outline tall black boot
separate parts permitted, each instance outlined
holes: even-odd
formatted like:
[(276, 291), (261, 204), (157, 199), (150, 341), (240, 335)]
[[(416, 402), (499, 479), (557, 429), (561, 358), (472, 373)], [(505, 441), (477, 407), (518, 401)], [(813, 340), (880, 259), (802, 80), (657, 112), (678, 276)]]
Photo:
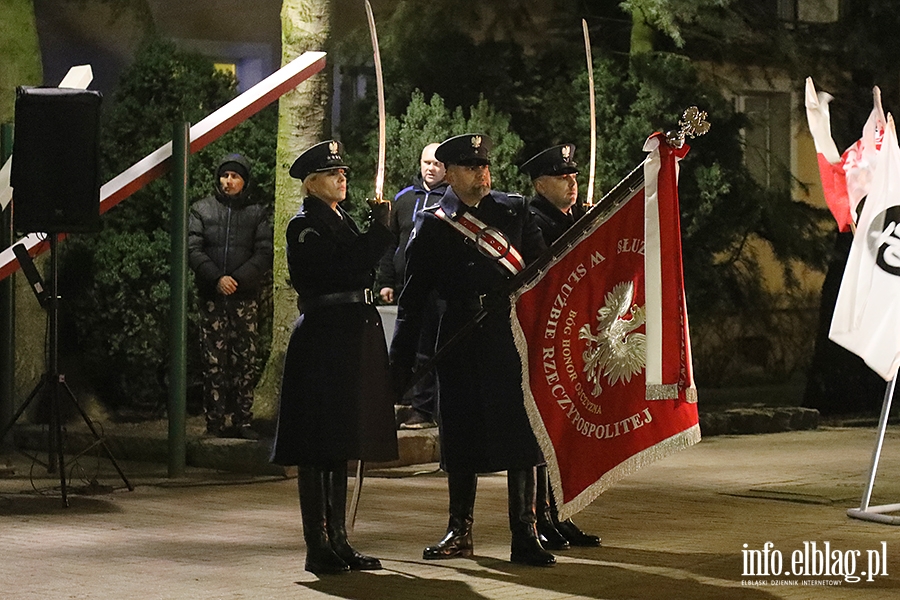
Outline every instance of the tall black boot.
[(552, 499), (550, 493), (547, 465), (541, 465), (536, 468), (536, 525), (542, 546), (548, 550), (563, 550), (568, 549), (570, 545), (566, 538), (557, 530), (551, 514)]
[(533, 468), (508, 471), (508, 495), (510, 528), (512, 535), (510, 561), (535, 566), (550, 566), (556, 563), (555, 557), (543, 548), (537, 534), (536, 528), (535, 505), (535, 472)]
[(346, 462), (341, 461), (328, 469), (325, 474), (327, 529), (332, 549), (348, 565), (351, 570), (382, 570), (381, 562), (376, 558), (361, 554), (351, 547), (348, 541), (346, 527), (347, 466)]
[(558, 520), (558, 512), (552, 490), (549, 491), (550, 511), (550, 516), (556, 529), (568, 542), (570, 546), (587, 547), (599, 547), (601, 544), (601, 538), (595, 535), (587, 534), (580, 530), (574, 522), (570, 518), (563, 521)]
[(305, 569), (316, 574), (331, 574), (349, 571), (349, 565), (335, 553), (330, 543), (326, 525), (327, 513), (325, 483), (323, 470), (315, 467), (300, 466), (298, 470), (298, 485), (304, 536), (307, 548)]
[(477, 474), (467, 472), (450, 472), (448, 476), (449, 506), (449, 519), (447, 532), (444, 538), (434, 546), (425, 547), (422, 558), (431, 560), (473, 556), (474, 550), (472, 531), (474, 508), (477, 484)]

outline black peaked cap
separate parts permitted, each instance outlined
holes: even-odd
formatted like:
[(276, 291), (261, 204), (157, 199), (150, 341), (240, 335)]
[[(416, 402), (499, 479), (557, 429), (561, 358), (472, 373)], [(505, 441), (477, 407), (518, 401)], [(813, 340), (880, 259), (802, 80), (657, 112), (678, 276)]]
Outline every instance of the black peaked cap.
[(554, 176), (579, 172), (574, 159), (575, 148), (574, 144), (564, 144), (549, 148), (537, 154), (521, 165), (520, 170), (533, 180), (546, 175)]
[(294, 162), (288, 173), (294, 178), (304, 180), (312, 173), (326, 171), (337, 168), (350, 169), (343, 157), (344, 149), (343, 144), (336, 140), (328, 140), (319, 143), (304, 151)]
[(480, 133), (469, 133), (449, 138), (442, 143), (435, 149), (435, 158), (446, 166), (455, 165), (469, 166), (474, 165), (490, 165), (489, 153), (494, 143), (488, 135)]

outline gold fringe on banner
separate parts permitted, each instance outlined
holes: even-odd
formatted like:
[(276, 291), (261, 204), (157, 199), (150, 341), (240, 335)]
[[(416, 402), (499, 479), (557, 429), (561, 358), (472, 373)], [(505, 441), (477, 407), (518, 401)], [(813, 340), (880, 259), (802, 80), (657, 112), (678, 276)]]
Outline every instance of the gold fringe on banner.
[[(530, 377), (528, 360), (521, 360), (522, 378), (522, 387), (526, 411), (533, 431), (547, 463), (550, 480), (558, 505), (559, 516), (561, 520), (569, 518), (589, 505), (601, 494), (623, 478), (660, 459), (698, 443), (701, 438), (699, 423), (636, 454), (614, 467), (570, 502), (562, 503), (563, 493), (556, 452), (545, 426), (536, 402), (529, 385)], [(519, 321), (515, 304), (513, 302), (510, 315), (514, 341), (521, 357), (528, 357), (528, 345)], [(693, 391), (693, 401), (696, 401), (696, 388), (690, 388), (685, 391), (689, 400)], [(677, 399), (677, 385), (655, 386), (654, 387), (674, 388)], [(648, 388), (648, 400), (650, 392)]]

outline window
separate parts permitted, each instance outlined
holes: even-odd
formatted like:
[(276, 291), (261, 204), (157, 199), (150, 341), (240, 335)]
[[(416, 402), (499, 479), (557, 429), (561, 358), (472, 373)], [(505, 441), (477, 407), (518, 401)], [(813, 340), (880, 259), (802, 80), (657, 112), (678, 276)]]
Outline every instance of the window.
[(790, 93), (752, 93), (737, 97), (737, 110), (744, 113), (750, 121), (744, 131), (745, 153), (745, 163), (754, 178), (766, 188), (778, 187), (783, 188), (788, 186), (791, 150)]
[(798, 0), (797, 7), (797, 17), (799, 21), (807, 23), (833, 23), (839, 20), (841, 0)]
[(777, 0), (777, 16), (779, 20), (792, 23), (796, 21), (797, 17), (797, 8), (798, 0)]
[(224, 63), (218, 62), (214, 64), (214, 68), (218, 71), (230, 74), (236, 78), (237, 69), (235, 63)]

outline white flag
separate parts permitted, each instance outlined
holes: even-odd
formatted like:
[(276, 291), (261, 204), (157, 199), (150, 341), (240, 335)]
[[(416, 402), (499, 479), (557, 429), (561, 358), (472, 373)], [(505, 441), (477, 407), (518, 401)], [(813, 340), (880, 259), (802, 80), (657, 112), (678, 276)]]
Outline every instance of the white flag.
[(889, 115), (880, 152), (876, 156), (869, 192), (861, 213), (842, 280), (829, 334), (830, 339), (863, 358), (867, 364), (887, 381), (893, 378), (900, 364), (900, 226), (900, 152), (893, 120)]
[(851, 224), (856, 223), (857, 205), (867, 195), (876, 156), (881, 144), (885, 121), (881, 100), (880, 90), (877, 86), (873, 88), (873, 108), (863, 129), (862, 137), (840, 155), (831, 136), (829, 103), (833, 100), (832, 96), (824, 92), (817, 92), (811, 78), (807, 78), (805, 100), (808, 124), (815, 143), (819, 168), (825, 199), (842, 232), (851, 230)]

